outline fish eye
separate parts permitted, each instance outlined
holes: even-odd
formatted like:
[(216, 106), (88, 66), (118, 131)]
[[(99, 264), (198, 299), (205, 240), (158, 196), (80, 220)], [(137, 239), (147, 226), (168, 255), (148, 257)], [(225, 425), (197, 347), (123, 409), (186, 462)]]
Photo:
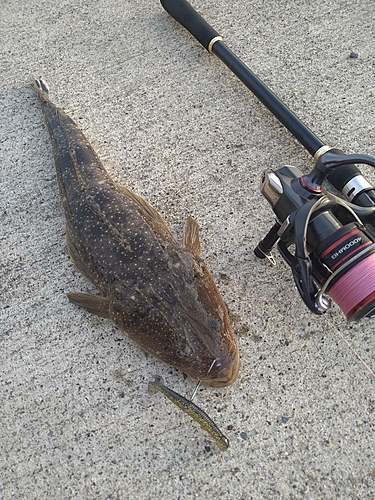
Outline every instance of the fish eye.
[(183, 342), (179, 342), (174, 345), (176, 354), (179, 358), (186, 358), (190, 355), (192, 350), (191, 349), (188, 345), (188, 344)]
[(207, 322), (208, 326), (213, 332), (217, 332), (217, 333), (221, 331), (221, 328), (222, 326), (220, 321), (214, 317), (210, 317)]

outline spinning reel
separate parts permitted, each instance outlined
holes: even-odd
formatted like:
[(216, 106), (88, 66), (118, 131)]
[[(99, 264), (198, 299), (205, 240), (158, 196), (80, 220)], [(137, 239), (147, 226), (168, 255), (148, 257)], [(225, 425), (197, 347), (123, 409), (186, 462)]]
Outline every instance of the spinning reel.
[[(323, 190), (321, 184), (331, 170), (351, 163), (365, 163), (375, 167), (375, 158), (363, 155), (345, 155), (339, 150), (327, 149), (318, 157), (315, 167), (310, 174), (304, 176), (298, 168), (285, 166), (274, 172), (264, 172), (260, 191), (271, 205), (277, 218), (276, 222), (264, 239), (260, 242), (254, 251), (259, 258), (266, 258), (276, 242), (280, 253), (290, 267), (298, 290), (307, 307), (316, 314), (321, 314), (331, 307), (331, 301), (324, 293), (328, 293), (339, 306), (350, 321), (365, 317), (370, 317), (375, 314), (375, 239), (373, 234), (366, 228), (366, 224), (373, 224), (375, 220), (375, 206), (364, 207), (356, 204), (360, 196), (362, 202), (375, 202), (373, 188), (361, 175), (357, 175), (348, 181), (343, 189), (353, 202), (348, 202)], [(293, 244), (295, 248), (294, 253), (289, 250)]]
[[(328, 295), (339, 305), (349, 321), (375, 316), (375, 236), (367, 226), (372, 225), (375, 229), (375, 189), (361, 174), (355, 164), (366, 164), (375, 167), (375, 157), (364, 155), (346, 155), (340, 150), (328, 147), (271, 92), (228, 48), (223, 42), (223, 38), (184, 0), (161, 0), (163, 7), (199, 41), (210, 53), (214, 53), (254, 94), (312, 155), (316, 163), (314, 168), (307, 176), (295, 167), (285, 166), (275, 171), (267, 171), (262, 176), (261, 192), (271, 205), (276, 217), (275, 224), (254, 251), (258, 258), (271, 258), (270, 251), (276, 243), (280, 253), (290, 267), (298, 290), (307, 307), (315, 314), (322, 314), (332, 306)], [(345, 196), (346, 200), (323, 190), (322, 183), (326, 179)]]

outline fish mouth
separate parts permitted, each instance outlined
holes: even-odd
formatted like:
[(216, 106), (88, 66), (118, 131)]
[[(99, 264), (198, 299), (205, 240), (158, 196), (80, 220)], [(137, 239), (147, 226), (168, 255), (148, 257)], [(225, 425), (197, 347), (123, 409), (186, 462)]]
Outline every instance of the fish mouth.
[(231, 367), (229, 371), (225, 376), (215, 379), (206, 379), (202, 378), (201, 383), (202, 385), (212, 387), (226, 387), (231, 385), (234, 383), (238, 376), (240, 365), (240, 359), (239, 352), (237, 351), (235, 360)]

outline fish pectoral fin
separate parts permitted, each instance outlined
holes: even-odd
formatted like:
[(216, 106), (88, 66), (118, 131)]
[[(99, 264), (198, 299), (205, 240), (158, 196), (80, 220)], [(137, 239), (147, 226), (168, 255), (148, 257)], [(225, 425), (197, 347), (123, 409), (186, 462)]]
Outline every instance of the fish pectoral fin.
[(137, 210), (140, 215), (155, 233), (160, 235), (171, 242), (175, 242), (175, 241), (166, 224), (164, 220), (157, 210), (139, 195), (124, 186), (120, 184), (117, 184), (118, 189), (130, 200)]
[(183, 247), (187, 248), (198, 256), (200, 256), (201, 248), (200, 249), (199, 231), (199, 227), (197, 222), (190, 216), (188, 216), (183, 229)]
[(98, 316), (105, 318), (110, 318), (110, 313), (109, 308), (110, 304), (110, 300), (109, 298), (97, 296), (90, 294), (78, 292), (68, 292), (67, 296), (70, 302), (77, 306), (85, 309), (89, 312)]

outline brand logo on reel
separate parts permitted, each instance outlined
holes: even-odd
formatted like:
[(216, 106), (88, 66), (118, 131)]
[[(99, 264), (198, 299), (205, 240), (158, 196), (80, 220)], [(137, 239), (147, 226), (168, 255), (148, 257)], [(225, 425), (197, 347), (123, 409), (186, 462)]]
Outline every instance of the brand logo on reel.
[(361, 237), (357, 237), (347, 243), (342, 247), (334, 253), (331, 255), (331, 259), (334, 260), (343, 253), (345, 252), (351, 248), (355, 245), (360, 244), (362, 243), (362, 239)]

